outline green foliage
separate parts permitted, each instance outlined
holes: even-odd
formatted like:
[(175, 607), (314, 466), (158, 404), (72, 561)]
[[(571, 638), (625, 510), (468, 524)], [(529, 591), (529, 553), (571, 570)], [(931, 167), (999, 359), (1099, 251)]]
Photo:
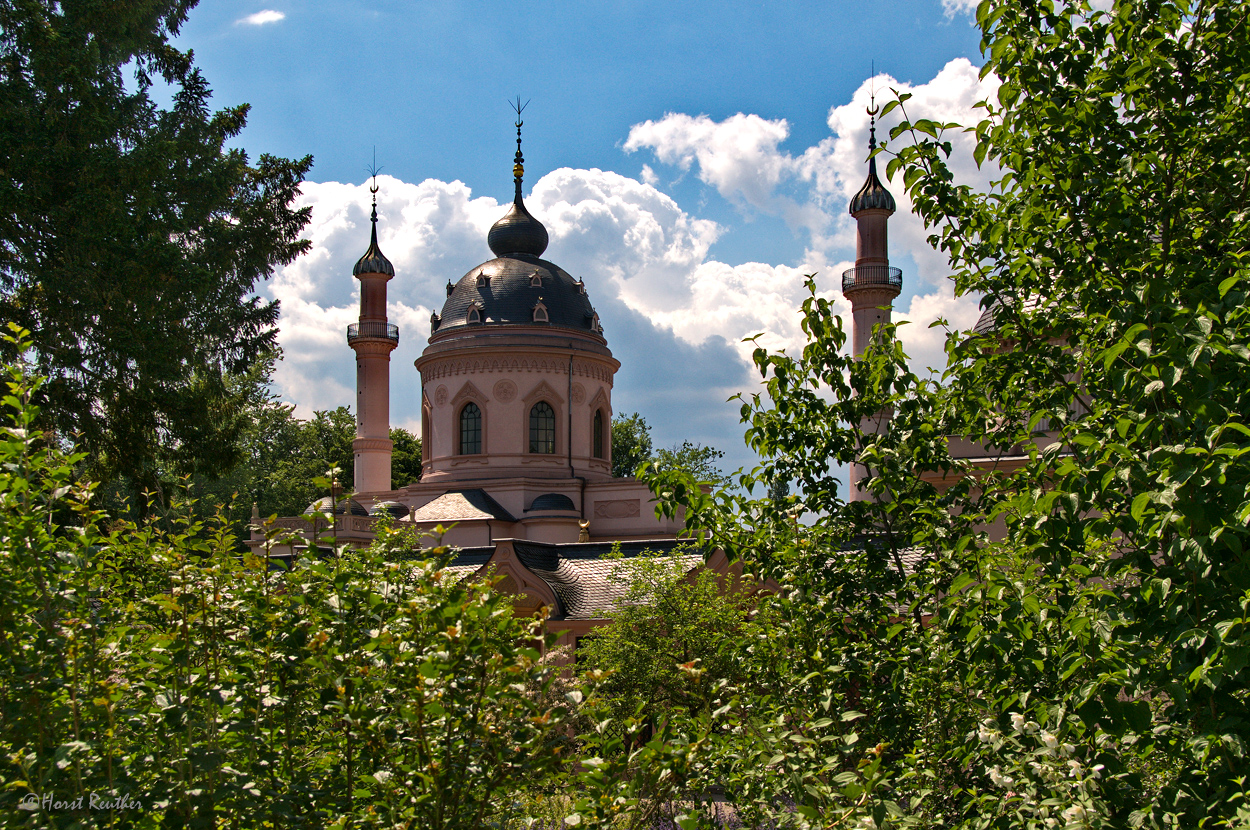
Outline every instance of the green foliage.
[(639, 413), (635, 412), (628, 415), (614, 418), (611, 425), (612, 441), (612, 476), (617, 477), (633, 477), (640, 466), (651, 457), (652, 449), (650, 429), (645, 420)]
[(393, 427), (390, 431), (390, 437), (393, 443), (392, 460), (392, 489), (399, 489), (420, 480), (422, 472), (422, 439), (407, 430)]
[[(210, 112), (210, 89), (190, 57), (170, 44), (195, 2), (52, 3), (0, 2), (0, 250), (0, 319), (16, 321), (32, 332), (36, 370), (49, 380), (39, 389), (45, 426), (83, 449), (94, 474), (127, 479), (136, 490), (157, 490), (162, 468), (191, 474), (224, 472), (239, 460), (248, 396), (231, 382), (274, 348), (278, 305), (256, 297), (255, 284), (308, 249), (299, 237), (311, 213), (291, 207), (312, 158), (295, 161), (263, 155), (252, 165), (243, 150), (226, 148), (246, 125), (247, 105)], [(153, 103), (153, 88), (168, 87), (172, 105), (164, 110)]]
[[(744, 819), (786, 826), (1150, 827), (1245, 826), (1250, 744), (1250, 399), (1250, 172), (1250, 7), (1244, 2), (1119, 2), (1107, 13), (1078, 2), (981, 3), (985, 68), (1003, 83), (974, 134), (976, 162), (998, 166), (989, 193), (958, 184), (947, 164), (956, 125), (909, 118), (905, 93), (888, 106), (904, 116), (883, 153), (951, 263), (956, 292), (981, 294), (995, 310), (996, 333), (949, 335), (949, 367), (939, 384), (914, 376), (889, 325), (859, 362), (843, 354), (846, 336), (828, 301), (814, 294), (803, 306), (807, 343), (799, 356), (755, 352), (766, 390), (742, 402), (748, 441), (764, 462), (742, 480), (749, 494), (705, 493), (680, 471), (656, 470), (649, 479), (658, 494), (726, 551), (783, 584), (772, 632), (793, 662), (766, 694), (727, 686), (713, 712), (668, 726), (683, 749), (622, 762), (606, 780), (586, 776), (580, 816), (637, 813), (653, 802), (722, 785)], [(848, 504), (835, 468), (858, 457), (869, 470), (866, 498)], [(1008, 461), (988, 470), (950, 456), (947, 435)], [(780, 480), (793, 481), (803, 497), (750, 497)], [(608, 782), (643, 782), (618, 803), (608, 798)], [(890, 429), (862, 435), (859, 425), (886, 412)]]
[(729, 484), (729, 479), (715, 463), (724, 453), (712, 447), (686, 441), (669, 448), (662, 448), (654, 452), (649, 426), (641, 415), (637, 412), (612, 420), (612, 474), (616, 477), (634, 477), (646, 462), (663, 470), (681, 469), (687, 472), (698, 481), (725, 486)]
[[(587, 671), (605, 675), (592, 696), (590, 718), (610, 718), (622, 725), (636, 714), (652, 724), (664, 719), (674, 710), (696, 713), (708, 710), (716, 692), (711, 679), (765, 683), (763, 674), (746, 675), (741, 645), (758, 640), (762, 650), (767, 648), (766, 626), (751, 614), (753, 607), (748, 584), (736, 585), (705, 567), (692, 571), (691, 558), (679, 549), (669, 555), (646, 554), (619, 560), (609, 578), (628, 587), (616, 608), (604, 610), (613, 621), (579, 643), (578, 661)], [(755, 661), (757, 670), (763, 661)]]
[[(104, 516), (91, 509), (91, 489), (74, 478), (75, 461), (48, 446), (30, 400), (38, 389), (15, 370), (9, 373), (4, 403), (9, 424), (0, 435), (0, 635), (0, 826), (268, 826), (301, 827), (353, 826), (484, 827), (517, 789), (540, 779), (558, 764), (567, 705), (552, 707), (545, 691), (555, 676), (539, 659), (535, 626), (513, 617), (511, 601), (482, 583), (459, 583), (441, 570), (442, 548), (415, 561), (410, 538), (384, 528), (375, 547), (362, 551), (309, 548), (285, 570), (272, 570), (264, 555), (236, 555), (236, 542), (219, 521), (200, 522), (184, 504), (159, 522), (103, 528)], [(45, 812), (22, 800), (30, 794), (82, 805)], [(98, 799), (128, 798), (137, 808), (91, 810), (92, 794)], [(63, 508), (78, 516), (76, 527), (54, 520)]]
[(709, 446), (705, 447), (685, 440), (680, 446), (676, 445), (670, 448), (662, 448), (655, 453), (652, 464), (659, 469), (681, 469), (686, 471), (698, 481), (721, 486), (728, 486), (731, 480), (716, 466), (716, 461), (724, 456), (723, 452)]

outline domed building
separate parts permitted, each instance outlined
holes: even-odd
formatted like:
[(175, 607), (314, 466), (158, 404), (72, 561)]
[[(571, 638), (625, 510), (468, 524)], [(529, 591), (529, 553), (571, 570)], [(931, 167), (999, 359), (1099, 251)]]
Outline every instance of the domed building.
[[(522, 196), (524, 168), (518, 119), (513, 202), (485, 239), (493, 257), (467, 270), (456, 284), (448, 283), (443, 308), (432, 315), (430, 341), (415, 364), (421, 390), (422, 477), (391, 491), (391, 442), (389, 438), (390, 352), (398, 345), (399, 329), (386, 319), (386, 285), (397, 274), (377, 244), (376, 187), (370, 245), (352, 271), (361, 284), (361, 317), (346, 332), (357, 363), (357, 436), (354, 442), (354, 491), (348, 508), (333, 514), (337, 541), (362, 546), (372, 541), (374, 525), (384, 517), (424, 534), (423, 544), (444, 543), (461, 549), (451, 569), (468, 575), (493, 567), (522, 612), (541, 609), (572, 639), (600, 623), (626, 587), (608, 578), (614, 563), (602, 558), (616, 547), (625, 555), (675, 549), (684, 528), (680, 519), (657, 519), (650, 490), (634, 478), (612, 478), (612, 383), (620, 364), (609, 348), (587, 285), (545, 258), (548, 230), (526, 209)], [(308, 519), (296, 517), (277, 520), (286, 529), (308, 529)], [(704, 564), (702, 554), (689, 553), (690, 568)], [(277, 560), (291, 557), (290, 548), (271, 553)], [(257, 530), (250, 543), (258, 549), (265, 541)]]

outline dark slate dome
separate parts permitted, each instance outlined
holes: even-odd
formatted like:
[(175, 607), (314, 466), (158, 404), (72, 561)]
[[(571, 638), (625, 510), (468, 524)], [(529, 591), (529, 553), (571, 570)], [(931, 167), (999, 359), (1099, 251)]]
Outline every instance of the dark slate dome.
[[(483, 325), (518, 324), (564, 328), (599, 333), (597, 317), (582, 284), (553, 263), (529, 254), (513, 254), (496, 258), (474, 268), (458, 281), (442, 308), (435, 335), (457, 327)], [(540, 301), (547, 318), (545, 322), (536, 319), (535, 311)], [(478, 321), (470, 322), (470, 311), (477, 309)]]
[(548, 493), (536, 497), (527, 512), (536, 511), (576, 511), (576, 507), (572, 501), (567, 495), (554, 493)]
[(377, 516), (388, 514), (395, 519), (401, 519), (409, 516), (409, 508), (403, 504), (393, 501), (385, 501), (375, 504), (370, 511), (370, 515)]
[(531, 215), (518, 195), (508, 212), (493, 225), (488, 235), (488, 246), (499, 257), (515, 254), (527, 254), (537, 257), (542, 255), (548, 245), (549, 237), (544, 225)]
[(892, 212), (896, 211), (896, 204), (892, 196), (879, 180), (874, 156), (869, 162), (869, 171), (867, 179), (864, 184), (851, 200), (849, 210), (852, 215), (856, 214), (863, 210), (876, 209), (886, 210)]
[[(333, 515), (369, 516), (368, 512), (356, 499), (345, 499), (333, 504)], [(333, 500), (328, 496), (322, 498), (307, 507), (304, 513), (309, 514), (316, 512), (329, 512)]]

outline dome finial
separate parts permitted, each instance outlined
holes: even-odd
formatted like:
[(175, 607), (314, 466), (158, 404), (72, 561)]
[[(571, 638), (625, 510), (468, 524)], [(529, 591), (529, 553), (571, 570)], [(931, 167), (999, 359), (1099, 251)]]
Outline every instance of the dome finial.
[(381, 252), (377, 240), (377, 224), (378, 220), (376, 195), (379, 189), (375, 178), (382, 168), (376, 164), (376, 148), (375, 146), (373, 163), (366, 168), (373, 180), (369, 188), (372, 198), (371, 227), (371, 240), (369, 248), (356, 264), (353, 269), (353, 275), (357, 276), (367, 273), (376, 273), (394, 277), (394, 267)]
[(521, 117), (523, 111), (530, 101), (522, 104), (518, 95), (515, 103), (509, 102), (515, 112), (517, 117), (514, 123), (517, 130), (517, 148), (514, 158), (514, 169), (515, 193), (514, 202), (521, 203), (522, 185), (524, 170), (524, 160), (521, 146), (522, 142), (521, 129), (524, 123)]
[(537, 257), (543, 253), (549, 241), (548, 233), (544, 226), (528, 212), (523, 202), (522, 187), (524, 170), (521, 143), (522, 113), (530, 101), (523, 104), (518, 96), (515, 103), (509, 102), (516, 114), (517, 144), (513, 168), (515, 187), (514, 202), (508, 213), (493, 225), (488, 235), (488, 245), (497, 256), (525, 254)]
[(870, 107), (866, 110), (870, 117), (870, 134), (869, 149), (870, 155), (876, 146), (875, 137), (875, 115), (879, 113), (879, 108), (875, 104), (875, 61), (871, 62), (870, 95)]
[(872, 70), (874, 74), (870, 82), (870, 105), (866, 111), (870, 116), (869, 163), (868, 175), (864, 184), (851, 200), (849, 211), (853, 216), (863, 210), (874, 209), (886, 210), (892, 213), (897, 209), (892, 196), (879, 180), (876, 165), (874, 152), (877, 148), (875, 137), (875, 117), (880, 111), (875, 102), (875, 61)]

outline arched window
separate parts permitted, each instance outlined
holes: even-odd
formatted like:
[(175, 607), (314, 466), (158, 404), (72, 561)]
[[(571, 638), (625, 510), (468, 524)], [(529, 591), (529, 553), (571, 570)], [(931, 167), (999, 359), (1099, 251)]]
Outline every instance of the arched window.
[(555, 454), (555, 412), (548, 403), (541, 401), (533, 406), (530, 411), (529, 443), (530, 447), (529, 452), (536, 453)]
[(472, 454), (480, 454), (482, 450), (482, 416), (479, 408), (474, 402), (469, 402), (462, 409), (460, 415), (459, 453), (463, 455)]
[(482, 321), (480, 309), (476, 302), (474, 302), (469, 307), (467, 315), (467, 322), (470, 324), (480, 324)]
[(602, 410), (596, 410), (593, 417), (592, 426), (592, 439), (593, 457), (602, 459), (605, 458), (604, 424), (603, 414)]

